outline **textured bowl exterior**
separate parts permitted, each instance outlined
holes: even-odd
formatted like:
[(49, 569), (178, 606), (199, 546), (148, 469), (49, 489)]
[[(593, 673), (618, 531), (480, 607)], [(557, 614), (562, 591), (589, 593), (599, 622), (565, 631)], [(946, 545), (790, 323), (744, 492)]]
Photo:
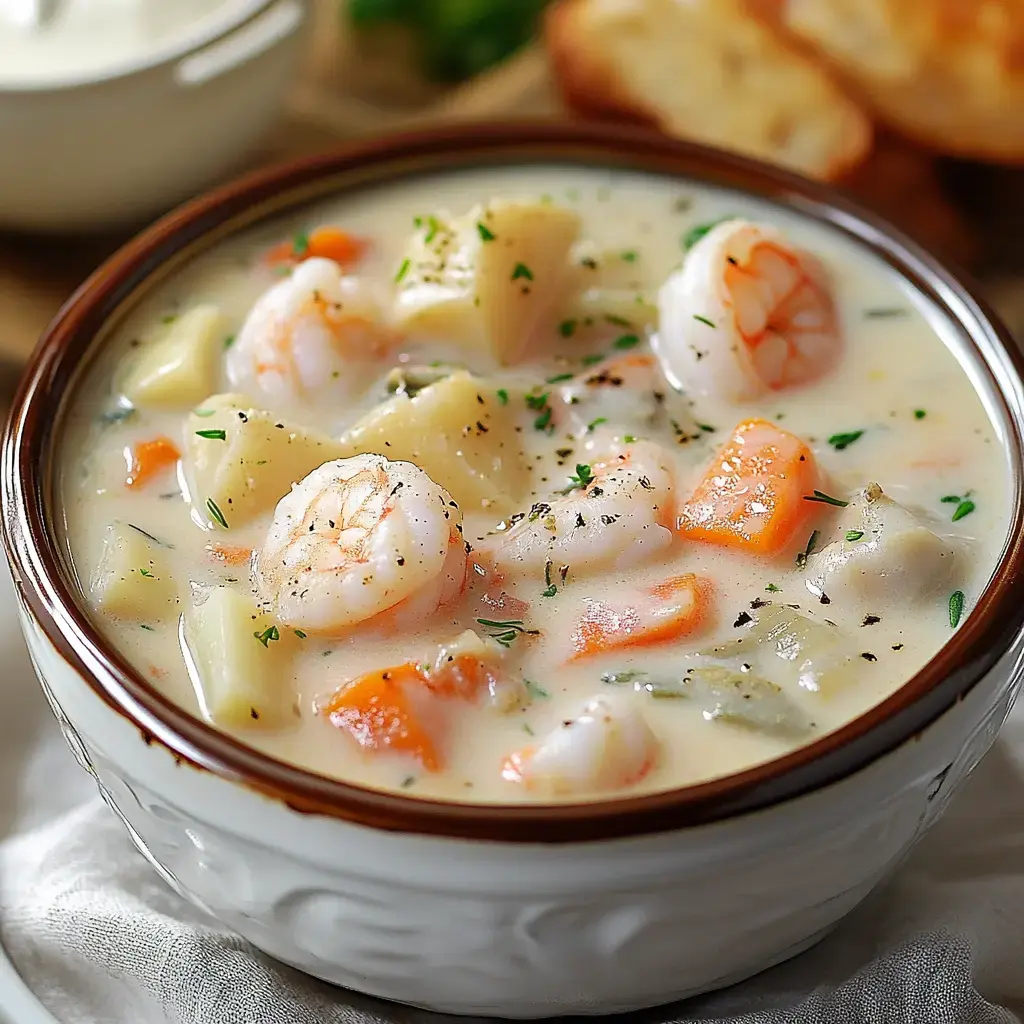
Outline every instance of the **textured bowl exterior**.
[(61, 232), (98, 229), (136, 223), (193, 195), (226, 173), (238, 170), (279, 114), (289, 86), (297, 74), (304, 50), (305, 32), (296, 29), (284, 35), (265, 50), (204, 81), (185, 85), (177, 74), (182, 62), (143, 69), (132, 74), (67, 88), (0, 91), (0, 226), (19, 230)]
[(991, 673), (928, 729), (870, 767), (825, 789), (748, 816), (663, 834), (568, 845), (479, 842), (371, 829), (337, 819), (297, 812), (246, 787), (179, 761), (107, 705), (55, 649), (23, 604), (22, 622), (35, 668), (72, 750), (145, 857), (177, 891), (271, 955), (321, 979), (377, 996), (451, 1013), (521, 1018), (624, 1011), (674, 1000), (738, 981), (794, 955), (817, 941), (892, 873), (991, 745), (1022, 683), (1022, 638)]

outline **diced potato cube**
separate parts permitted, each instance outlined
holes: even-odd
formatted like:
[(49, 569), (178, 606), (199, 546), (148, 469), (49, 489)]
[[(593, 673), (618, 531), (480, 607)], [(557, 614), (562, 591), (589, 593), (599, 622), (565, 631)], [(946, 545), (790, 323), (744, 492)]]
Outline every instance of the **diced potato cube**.
[(432, 217), (414, 234), (401, 267), (394, 314), (399, 327), (415, 334), (438, 338), (490, 352), (502, 365), (517, 363), (535, 339), (553, 331), (559, 302), (571, 272), (569, 253), (581, 224), (577, 214), (550, 204), (496, 201), (474, 209), (461, 218)]
[(124, 394), (134, 405), (145, 408), (184, 408), (203, 399), (215, 387), (218, 357), (227, 334), (227, 322), (219, 310), (213, 305), (201, 305), (188, 310), (169, 325), (161, 338), (143, 350), (139, 359), (131, 368), (122, 386)]
[(110, 615), (142, 622), (166, 620), (177, 613), (178, 600), (176, 584), (172, 576), (166, 552), (157, 541), (138, 528), (123, 522), (115, 522), (105, 531), (101, 556), (90, 581), (90, 592), (98, 608)]
[(956, 552), (950, 544), (927, 529), (912, 512), (886, 495), (877, 484), (868, 484), (842, 512), (837, 521), (836, 539), (810, 559), (810, 584), (828, 593), (829, 600), (862, 604), (920, 603), (949, 588), (956, 561)]
[(203, 713), (213, 724), (235, 727), (278, 729), (297, 722), (292, 665), (299, 641), (292, 630), (278, 624), (269, 616), (259, 611), (251, 597), (225, 586), (211, 588), (184, 613), (184, 636)]
[(267, 411), (252, 407), (250, 399), (241, 395), (223, 394), (210, 397), (187, 418), (183, 458), (193, 506), (210, 524), (218, 524), (217, 509), (230, 528), (272, 509), (296, 482), (324, 463), (348, 454), (334, 439), (285, 422)]
[(464, 509), (484, 507), (500, 513), (517, 501), (527, 488), (529, 472), (524, 455), (515, 441), (514, 420), (510, 405), (502, 404), (494, 388), (464, 372), (458, 372), (419, 391), (414, 397), (399, 394), (375, 408), (340, 438), (341, 457), (377, 453), (393, 460), (410, 461), (423, 469), (434, 481), (444, 487)]

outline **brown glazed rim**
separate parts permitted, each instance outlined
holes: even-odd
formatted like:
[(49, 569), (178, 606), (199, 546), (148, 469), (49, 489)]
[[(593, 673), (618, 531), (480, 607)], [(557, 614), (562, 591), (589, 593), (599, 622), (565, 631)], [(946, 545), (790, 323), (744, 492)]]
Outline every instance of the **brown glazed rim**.
[[(968, 286), (888, 225), (826, 187), (739, 157), (624, 127), (514, 123), (459, 126), (368, 141), (254, 174), (179, 208), (131, 241), (93, 274), (61, 310), (35, 349), (12, 410), (3, 448), (3, 532), (19, 593), (50, 642), (108, 705), (137, 725), (145, 742), (162, 744), (181, 762), (215, 774), (303, 812), (329, 816), (380, 829), (491, 841), (568, 843), (677, 830), (762, 809), (841, 780), (912, 738), (968, 693), (1005, 652), (1024, 624), (1024, 577), (1022, 573), (1022, 360), (1005, 328)], [(586, 804), (527, 806), (472, 805), (420, 799), (358, 787), (284, 764), (225, 736), (161, 696), (96, 630), (83, 610), (54, 519), (55, 479), (53, 449), (75, 383), (101, 333), (144, 289), (194, 253), (241, 226), (328, 194), (431, 171), (547, 162), (646, 171), (750, 193), (791, 208), (866, 246), (947, 316), (972, 354), (971, 369), (996, 397), (995, 420), (1014, 472), (1010, 528), (997, 570), (967, 618), (926, 666), (888, 699), (831, 734), (779, 758), (727, 777), (672, 791)]]

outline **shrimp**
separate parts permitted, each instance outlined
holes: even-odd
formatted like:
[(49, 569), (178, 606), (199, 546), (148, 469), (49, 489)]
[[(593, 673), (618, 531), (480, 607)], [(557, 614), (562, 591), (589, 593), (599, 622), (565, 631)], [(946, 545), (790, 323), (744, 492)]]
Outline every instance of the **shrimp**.
[(511, 576), (544, 573), (549, 586), (551, 574), (582, 576), (613, 568), (618, 569), (648, 560), (671, 544), (674, 509), (673, 481), (668, 454), (658, 445), (646, 440), (627, 444), (611, 443), (602, 460), (591, 465), (578, 465), (572, 489), (549, 502), (536, 502), (529, 511), (512, 516), (508, 528), (481, 546), (498, 572)]
[(275, 284), (257, 300), (226, 356), (227, 375), (235, 389), (252, 394), (262, 394), (277, 401), (296, 403), (328, 382), (349, 396), (356, 397), (393, 342), (389, 330), (378, 320), (378, 307), (360, 279), (344, 275), (340, 267), (330, 259), (312, 258), (300, 264), (287, 278)]
[(461, 512), (448, 493), (415, 465), (374, 455), (361, 455), (325, 463), (303, 479), (278, 504), (262, 550), (257, 554), (254, 573), (257, 589), (283, 623), (322, 635), (338, 635), (356, 624), (387, 625), (415, 624), (461, 595), (466, 579), (467, 550), (462, 538)]
[(580, 795), (623, 788), (638, 783), (651, 769), (657, 760), (658, 742), (641, 711), (625, 699), (601, 695), (588, 700), (576, 717), (565, 719), (537, 745), (510, 754), (501, 769), (504, 780), (556, 795)]
[(672, 386), (736, 401), (753, 399), (767, 392), (805, 384), (823, 376), (838, 359), (842, 346), (834, 302), (824, 269), (814, 256), (793, 246), (774, 226), (731, 219), (716, 226), (692, 248), (682, 269), (671, 275), (659, 291), (660, 330), (651, 343)]
[(585, 432), (595, 421), (635, 427), (649, 427), (657, 413), (667, 387), (654, 357), (648, 353), (625, 355), (605, 360), (557, 388), (552, 401), (555, 422), (575, 433)]

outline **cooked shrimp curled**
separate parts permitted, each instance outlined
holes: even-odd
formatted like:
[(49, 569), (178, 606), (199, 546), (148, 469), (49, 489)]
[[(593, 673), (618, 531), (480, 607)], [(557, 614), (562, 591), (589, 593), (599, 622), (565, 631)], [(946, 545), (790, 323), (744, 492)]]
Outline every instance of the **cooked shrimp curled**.
[(461, 511), (449, 494), (417, 466), (376, 455), (362, 455), (325, 463), (302, 480), (278, 504), (265, 542), (255, 561), (255, 577), (258, 590), (284, 624), (320, 634), (338, 635), (354, 625), (405, 612), (411, 620), (421, 619), (457, 597), (465, 583), (467, 551), (461, 536)]
[(718, 224), (691, 249), (681, 270), (672, 274), (661, 288), (658, 301), (661, 325), (651, 344), (673, 386), (689, 392), (740, 401), (756, 398), (766, 392), (806, 384), (823, 376), (837, 361), (842, 347), (834, 302), (824, 268), (813, 255), (792, 245), (779, 230), (770, 225), (735, 219)]

